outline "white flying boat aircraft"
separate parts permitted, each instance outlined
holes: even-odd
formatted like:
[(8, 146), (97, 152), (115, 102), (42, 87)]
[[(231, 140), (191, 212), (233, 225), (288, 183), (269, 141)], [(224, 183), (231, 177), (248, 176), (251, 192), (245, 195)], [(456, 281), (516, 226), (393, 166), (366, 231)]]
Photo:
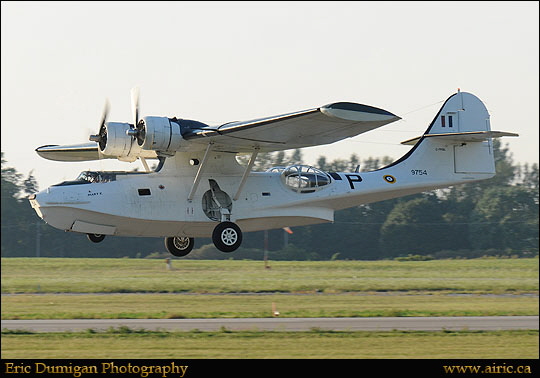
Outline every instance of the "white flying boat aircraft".
[[(185, 256), (192, 250), (195, 237), (211, 237), (216, 247), (223, 252), (232, 252), (241, 245), (243, 232), (307, 225), (333, 221), (336, 210), (469, 182), (487, 179), (495, 175), (492, 138), (517, 134), (490, 130), (490, 113), (475, 95), (459, 91), (448, 98), (423, 135), (401, 143), (413, 146), (408, 153), (388, 166), (369, 172), (325, 172), (312, 166), (298, 165), (271, 168), (265, 172), (251, 171), (259, 153), (328, 144), (361, 134), (399, 120), (398, 116), (380, 108), (349, 102), (338, 102), (311, 109), (276, 116), (212, 126), (194, 120), (152, 116), (139, 119), (138, 90), (132, 90), (133, 123), (107, 122), (108, 107), (105, 108), (98, 134), (90, 136), (91, 143), (64, 146), (48, 145), (37, 148), (37, 153), (47, 159), (59, 161), (85, 161), (103, 159), (115, 159), (132, 162), (140, 158), (146, 172), (114, 172), (84, 171), (74, 180), (54, 185), (30, 197), (31, 205), (44, 221), (58, 229), (87, 234), (90, 240), (97, 243), (107, 236), (165, 237), (166, 249), (175, 256)], [(251, 155), (247, 166), (240, 165), (235, 158), (240, 153)], [(160, 159), (155, 171), (150, 171), (146, 159)]]

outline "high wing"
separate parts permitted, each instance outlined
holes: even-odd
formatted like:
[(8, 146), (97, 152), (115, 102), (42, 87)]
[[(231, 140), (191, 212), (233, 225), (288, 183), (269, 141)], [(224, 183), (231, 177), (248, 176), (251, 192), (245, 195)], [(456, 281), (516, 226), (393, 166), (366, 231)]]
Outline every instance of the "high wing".
[(256, 148), (266, 152), (329, 144), (350, 137), (358, 135), (400, 119), (401, 118), (387, 111), (370, 106), (347, 102), (338, 102), (321, 107), (277, 116), (241, 122), (232, 122), (216, 127), (205, 127), (190, 129), (183, 134), (183, 138), (191, 142), (206, 145), (209, 141), (214, 142), (213, 150), (232, 152), (249, 152)]
[(101, 152), (97, 143), (93, 142), (88, 143), (67, 145), (46, 145), (39, 147), (35, 150), (39, 156), (49, 160), (71, 162), (107, 159), (120, 159), (118, 160), (133, 162), (139, 157), (154, 159), (158, 158), (155, 151), (141, 151), (140, 156), (130, 157), (119, 157), (115, 155), (106, 155)]
[[(159, 117), (165, 121), (165, 128), (169, 134), (163, 134), (167, 140), (182, 140), (173, 151), (193, 151), (204, 150), (211, 142), (215, 151), (238, 153), (255, 151), (268, 152), (328, 144), (350, 137), (358, 135), (398, 120), (401, 118), (385, 110), (370, 106), (348, 102), (337, 102), (320, 107), (276, 116), (240, 122), (232, 122), (216, 126), (209, 126), (201, 122), (172, 118)], [(109, 143), (113, 137), (120, 146), (122, 152), (118, 154), (105, 152), (117, 150), (99, 147), (102, 143), (95, 142), (73, 145), (48, 145), (37, 148), (36, 152), (43, 158), (59, 161), (82, 161), (115, 158), (124, 161), (133, 161), (140, 157), (145, 158), (157, 158), (159, 154), (170, 155), (171, 151), (149, 150), (140, 147), (130, 135), (139, 135), (133, 124), (123, 124), (108, 122), (106, 126), (115, 133), (103, 137), (102, 142)], [(141, 122), (147, 124), (158, 117), (146, 117)], [(145, 131), (146, 138), (150, 134)], [(141, 123), (137, 123), (137, 130)], [(102, 131), (105, 124), (103, 120)]]
[(50, 160), (61, 161), (79, 161), (98, 160), (103, 158), (96, 143), (84, 143), (86, 144), (68, 145), (47, 145), (39, 147), (36, 150), (39, 156)]

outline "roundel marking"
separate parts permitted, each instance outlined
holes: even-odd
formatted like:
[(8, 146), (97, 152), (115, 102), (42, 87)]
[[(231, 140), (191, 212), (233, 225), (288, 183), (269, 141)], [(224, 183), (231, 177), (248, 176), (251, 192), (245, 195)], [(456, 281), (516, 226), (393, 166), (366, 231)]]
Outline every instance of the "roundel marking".
[(384, 175), (383, 178), (386, 182), (392, 184), (396, 183), (396, 180), (394, 176), (390, 175)]

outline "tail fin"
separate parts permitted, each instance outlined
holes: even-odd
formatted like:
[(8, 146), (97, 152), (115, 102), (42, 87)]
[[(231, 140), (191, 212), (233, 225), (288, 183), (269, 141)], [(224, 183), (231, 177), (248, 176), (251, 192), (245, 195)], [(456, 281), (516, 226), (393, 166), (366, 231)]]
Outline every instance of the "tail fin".
[(504, 136), (518, 136), (517, 134), (497, 131), (491, 131), (490, 116), (483, 102), (472, 94), (464, 92), (458, 92), (448, 98), (422, 136), (402, 142), (402, 144), (413, 144), (414, 146), (405, 156), (383, 169), (395, 167), (404, 168), (414, 176), (416, 171), (425, 176), (425, 183), (442, 184), (452, 184), (465, 181), (486, 179), (495, 175), (495, 168), (492, 144), (492, 138)]

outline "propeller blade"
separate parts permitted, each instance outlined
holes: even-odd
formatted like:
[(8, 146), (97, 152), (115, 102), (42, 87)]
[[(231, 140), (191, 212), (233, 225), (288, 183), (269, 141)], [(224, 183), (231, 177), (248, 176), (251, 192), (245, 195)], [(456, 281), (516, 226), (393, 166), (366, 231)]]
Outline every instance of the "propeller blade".
[(104, 126), (108, 116), (109, 110), (109, 102), (107, 98), (105, 104), (100, 124), (100, 127)]
[(92, 141), (97, 142), (101, 142), (103, 134), (106, 133), (105, 128), (105, 124), (108, 116), (109, 110), (109, 102), (110, 101), (106, 100), (105, 104), (100, 123), (100, 128), (99, 126), (98, 134), (90, 135), (89, 140)]
[(139, 121), (139, 94), (140, 92), (138, 87), (133, 87), (131, 90), (131, 102), (133, 122), (133, 127), (126, 131), (127, 135), (133, 137), (133, 141), (136, 141), (140, 147), (144, 143), (145, 133), (145, 129), (142, 121)]
[(139, 120), (139, 87), (135, 87), (131, 89), (131, 99), (132, 117), (134, 124), (133, 123), (135, 129), (137, 125)]

